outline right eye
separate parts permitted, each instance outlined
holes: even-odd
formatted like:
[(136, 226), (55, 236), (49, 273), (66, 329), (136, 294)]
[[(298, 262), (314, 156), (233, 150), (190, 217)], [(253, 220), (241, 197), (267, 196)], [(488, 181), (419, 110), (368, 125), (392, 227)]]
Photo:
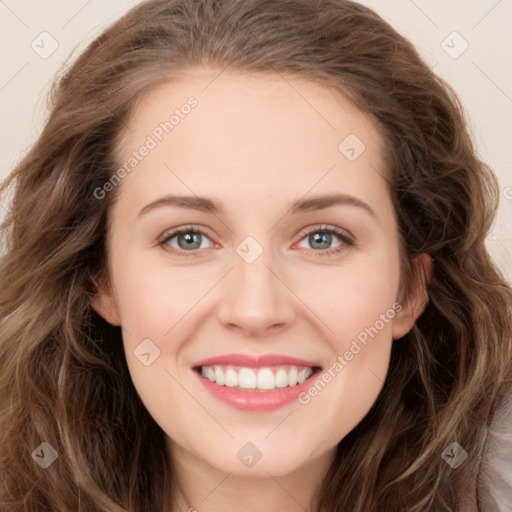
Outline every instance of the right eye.
[(194, 256), (198, 256), (194, 251), (207, 248), (209, 246), (202, 244), (205, 242), (205, 238), (209, 239), (208, 234), (202, 228), (195, 226), (185, 226), (173, 230), (165, 234), (163, 239), (161, 239), (157, 244), (166, 250), (176, 253), (177, 255)]

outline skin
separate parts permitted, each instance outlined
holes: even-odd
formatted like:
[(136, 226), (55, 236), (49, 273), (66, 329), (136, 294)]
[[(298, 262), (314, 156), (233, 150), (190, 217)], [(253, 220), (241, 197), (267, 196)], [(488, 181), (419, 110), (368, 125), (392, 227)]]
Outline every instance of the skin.
[[(401, 302), (402, 308), (310, 403), (303, 405), (296, 401), (270, 413), (241, 411), (212, 397), (203, 387), (191, 367), (199, 360), (228, 353), (281, 354), (317, 362), (326, 370), (365, 328), (371, 326), (400, 299), (398, 231), (394, 211), (382, 174), (382, 140), (372, 119), (341, 96), (317, 84), (276, 74), (250, 75), (198, 67), (172, 82), (159, 85), (137, 101), (117, 150), (120, 166), (143, 144), (149, 134), (192, 95), (199, 103), (122, 181), (111, 215), (108, 279), (103, 280), (92, 306), (110, 323), (121, 326), (126, 356), (133, 383), (150, 414), (167, 434), (168, 450), (182, 487), (179, 504), (171, 510), (225, 511), (290, 511), (310, 509), (315, 492), (332, 461), (337, 443), (361, 421), (378, 397), (387, 372), (392, 341), (407, 334), (427, 302), (424, 288), (412, 289)], [(290, 213), (291, 201), (335, 192), (350, 194), (372, 207), (375, 217), (362, 208), (345, 204), (307, 212)], [(223, 212), (215, 214), (170, 205), (158, 207), (138, 217), (144, 206), (168, 194), (208, 197), (222, 205)], [(172, 250), (179, 247), (177, 236), (162, 246), (157, 245), (172, 229), (190, 224), (207, 229), (199, 248), (179, 256)], [(322, 232), (322, 223), (338, 227), (356, 243), (349, 245), (333, 234), (328, 248), (342, 249), (330, 256), (303, 231)], [(367, 149), (351, 163), (337, 148), (346, 135), (355, 133)], [(253, 263), (247, 263), (235, 249), (250, 234), (264, 251)], [(150, 366), (143, 365), (133, 352), (148, 337), (161, 352)], [(262, 458), (250, 469), (240, 462), (236, 453), (249, 441), (262, 453)], [(422, 254), (413, 261), (416, 269), (430, 272), (429, 258)]]

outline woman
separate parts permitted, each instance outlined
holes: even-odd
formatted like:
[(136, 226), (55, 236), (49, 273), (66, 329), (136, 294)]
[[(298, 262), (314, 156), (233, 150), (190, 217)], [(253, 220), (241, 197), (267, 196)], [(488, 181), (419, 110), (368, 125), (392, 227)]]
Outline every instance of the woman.
[(512, 375), (511, 290), (490, 259), (484, 244), (496, 208), (497, 184), (492, 171), (476, 157), (456, 95), (421, 60), (412, 45), (369, 9), (344, 0), (307, 1), (157, 0), (142, 3), (97, 38), (55, 85), (51, 115), (38, 141), (1, 189), (14, 192), (3, 230), (6, 248), (1, 268), (0, 394), (3, 398), (1, 510), (72, 510), (145, 511), (209, 510), (426, 511), (500, 510), (506, 503), (508, 460), (497, 469), (493, 457), (504, 457), (503, 430)]

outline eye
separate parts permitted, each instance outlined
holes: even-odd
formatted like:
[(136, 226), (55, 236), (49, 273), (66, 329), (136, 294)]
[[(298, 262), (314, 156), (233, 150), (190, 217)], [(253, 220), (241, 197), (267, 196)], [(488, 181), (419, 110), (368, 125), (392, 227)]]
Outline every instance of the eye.
[[(335, 255), (355, 245), (355, 242), (351, 236), (346, 232), (337, 227), (324, 224), (303, 230), (299, 236), (303, 237), (300, 242), (304, 241), (310, 245), (312, 251), (317, 254), (319, 253), (323, 256)], [(333, 243), (336, 239), (340, 241), (336, 246), (332, 247)]]
[[(335, 255), (355, 245), (355, 242), (349, 234), (343, 230), (334, 226), (323, 224), (307, 228), (300, 233), (301, 240), (300, 243), (304, 241), (310, 245), (310, 251), (316, 255), (320, 255), (324, 256)], [(207, 232), (201, 227), (189, 225), (178, 228), (166, 233), (158, 243), (159, 246), (180, 256), (196, 256), (200, 255), (195, 251), (212, 247), (214, 243), (211, 240)], [(338, 240), (338, 244), (332, 247), (332, 243)], [(208, 246), (208, 239), (212, 245)]]
[(192, 252), (201, 249), (208, 248), (208, 244), (203, 243), (209, 240), (208, 234), (201, 228), (194, 226), (183, 226), (165, 234), (163, 239), (158, 242), (158, 245), (179, 255), (192, 256), (198, 255)]

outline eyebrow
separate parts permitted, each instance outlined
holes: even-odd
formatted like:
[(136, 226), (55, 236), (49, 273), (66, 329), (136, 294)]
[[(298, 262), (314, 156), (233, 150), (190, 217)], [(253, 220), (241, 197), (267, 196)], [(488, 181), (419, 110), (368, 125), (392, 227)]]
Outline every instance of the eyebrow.
[[(315, 195), (305, 199), (299, 199), (293, 202), (290, 207), (290, 213), (294, 214), (299, 213), (324, 209), (337, 205), (347, 205), (361, 208), (377, 220), (377, 214), (368, 204), (354, 196), (346, 194)], [(220, 214), (224, 211), (219, 203), (209, 198), (196, 196), (184, 196), (168, 195), (154, 201), (143, 207), (137, 216), (140, 217), (155, 209), (166, 206), (175, 206), (183, 208), (192, 209), (208, 213)]]

